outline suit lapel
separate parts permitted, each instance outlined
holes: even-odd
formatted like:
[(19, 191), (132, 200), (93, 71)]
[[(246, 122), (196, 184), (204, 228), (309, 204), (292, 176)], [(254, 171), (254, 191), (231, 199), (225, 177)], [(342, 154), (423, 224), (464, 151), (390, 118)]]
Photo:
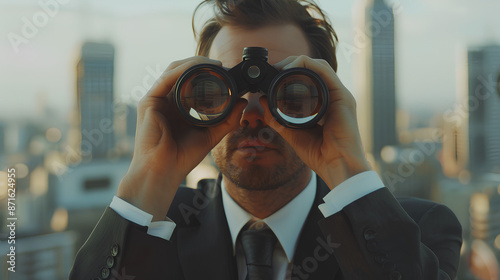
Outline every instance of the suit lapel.
[(225, 214), (223, 209), (222, 198), (220, 190), (220, 176), (216, 183), (213, 181), (208, 183), (204, 186), (205, 190), (214, 193), (207, 197), (213, 197), (207, 205), (201, 210), (197, 216), (198, 224), (194, 226), (190, 226), (178, 229), (178, 250), (180, 261), (186, 280), (212, 279), (223, 280), (232, 280), (237, 279), (237, 275), (235, 259), (233, 256), (233, 251), (230, 234)]
[[(221, 177), (215, 182), (213, 181), (202, 186), (205, 192), (213, 193), (211, 201), (196, 216), (196, 221), (185, 227), (176, 229), (177, 233), (178, 252), (183, 271), (187, 280), (209, 279), (226, 280), (238, 279), (237, 269), (232, 246), (230, 233), (223, 207), (220, 186)], [(322, 198), (330, 191), (318, 175), (317, 180), (317, 190), (315, 200), (300, 235), (293, 261), (292, 280), (305, 279), (340, 279), (340, 272), (338, 264), (319, 227), (318, 221), (325, 218), (317, 207), (323, 202)]]
[(323, 203), (322, 199), (330, 190), (318, 175), (317, 177), (317, 190), (315, 200), (308, 216), (306, 220), (299, 238), (296, 251), (293, 259), (292, 280), (299, 279), (316, 279), (320, 280), (327, 279), (339, 279), (340, 272), (339, 267), (332, 250), (328, 245), (328, 241), (324, 236), (319, 228), (318, 221), (325, 218), (318, 208), (319, 204)]

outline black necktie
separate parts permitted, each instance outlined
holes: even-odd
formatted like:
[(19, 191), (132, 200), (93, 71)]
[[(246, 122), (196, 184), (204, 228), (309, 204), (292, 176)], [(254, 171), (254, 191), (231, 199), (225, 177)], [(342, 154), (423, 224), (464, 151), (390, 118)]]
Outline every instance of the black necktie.
[(241, 232), (241, 241), (247, 264), (247, 280), (272, 280), (273, 273), (272, 264), (272, 259), (274, 247), (276, 241), (276, 237), (263, 221), (259, 221), (252, 224), (248, 229)]

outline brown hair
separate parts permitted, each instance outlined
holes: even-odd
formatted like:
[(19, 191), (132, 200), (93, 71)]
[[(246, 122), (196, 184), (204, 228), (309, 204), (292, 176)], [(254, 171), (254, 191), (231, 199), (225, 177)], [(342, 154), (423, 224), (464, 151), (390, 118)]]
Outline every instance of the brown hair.
[[(251, 28), (255, 28), (270, 24), (290, 23), (295, 24), (304, 32), (308, 40), (314, 58), (320, 58), (326, 60), (336, 72), (337, 68), (336, 49), (337, 36), (329, 20), (325, 14), (313, 0), (205, 0), (195, 8), (192, 20), (193, 30), (196, 38), (195, 21), (195, 17), (198, 10), (202, 5), (209, 4), (213, 6), (215, 16), (205, 22), (198, 38), (196, 54), (202, 56), (208, 56), (212, 43), (222, 26), (226, 24)], [(317, 18), (312, 15), (313, 13), (318, 14)]]

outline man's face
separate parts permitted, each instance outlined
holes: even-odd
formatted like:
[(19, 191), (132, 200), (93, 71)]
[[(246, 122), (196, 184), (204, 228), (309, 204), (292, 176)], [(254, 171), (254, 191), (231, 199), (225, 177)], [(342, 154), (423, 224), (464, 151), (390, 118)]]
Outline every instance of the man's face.
[[(263, 109), (259, 102), (259, 97), (263, 94), (247, 92), (243, 97), (249, 101), (240, 121), (240, 128), (230, 133), (211, 151), (216, 163), (223, 174), (236, 185), (246, 189), (259, 190), (274, 189), (295, 179), (298, 174), (303, 174), (302, 170), (306, 167), (289, 144), (275, 131), (268, 127), (263, 118)], [(222, 27), (212, 44), (209, 56), (210, 58), (222, 61), (223, 66), (230, 68), (241, 62), (243, 48), (248, 47), (263, 47), (269, 50), (269, 63), (272, 65), (290, 56), (305, 55), (311, 55), (306, 37), (298, 27), (288, 24), (282, 25), (271, 25), (251, 30), (239, 27), (229, 26)]]

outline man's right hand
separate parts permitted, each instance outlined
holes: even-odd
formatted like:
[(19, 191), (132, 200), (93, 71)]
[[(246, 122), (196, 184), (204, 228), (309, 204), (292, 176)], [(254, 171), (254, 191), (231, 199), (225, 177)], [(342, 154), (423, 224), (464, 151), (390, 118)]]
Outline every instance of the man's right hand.
[(217, 143), (228, 133), (238, 127), (242, 112), (246, 105), (242, 98), (238, 101), (233, 111), (228, 118), (217, 126), (209, 127), (197, 127), (190, 124), (181, 116), (176, 107), (174, 99), (174, 86), (179, 76), (189, 68), (197, 64), (206, 63), (222, 66), (221, 62), (202, 57), (193, 57), (171, 63), (156, 85), (138, 104), (138, 114), (134, 153), (129, 170), (120, 183), (117, 196), (127, 201), (133, 205), (153, 215), (153, 221), (164, 220), (178, 187), (190, 171), (196, 167)]

